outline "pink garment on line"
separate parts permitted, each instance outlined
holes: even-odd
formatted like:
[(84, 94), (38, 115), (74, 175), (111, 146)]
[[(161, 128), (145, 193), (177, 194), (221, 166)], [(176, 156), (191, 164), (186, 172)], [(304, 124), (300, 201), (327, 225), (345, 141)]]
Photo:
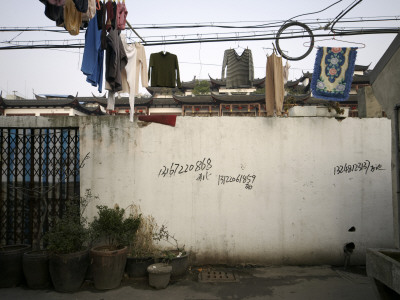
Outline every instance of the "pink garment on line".
[(126, 19), (128, 12), (127, 10), (124, 2), (118, 2), (117, 7), (117, 29), (122, 30), (124, 30), (125, 29)]

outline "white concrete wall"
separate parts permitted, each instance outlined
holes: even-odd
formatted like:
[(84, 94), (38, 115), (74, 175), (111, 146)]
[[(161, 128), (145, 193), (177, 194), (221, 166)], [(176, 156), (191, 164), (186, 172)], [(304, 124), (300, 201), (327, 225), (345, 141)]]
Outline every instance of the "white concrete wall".
[[(353, 241), (356, 246), (351, 263), (365, 263), (365, 248), (393, 246), (391, 186), (391, 146), (390, 119), (363, 119), (347, 118), (341, 121), (330, 118), (270, 118), (236, 117), (203, 118), (199, 117), (177, 117), (176, 128), (154, 123), (141, 127), (124, 117), (82, 117), (80, 121), (80, 133), (81, 159), (88, 155), (81, 172), (81, 192), (90, 187), (101, 198), (88, 210), (90, 218), (96, 215), (95, 204), (118, 205), (126, 207), (133, 202), (140, 204), (143, 213), (153, 215), (159, 224), (164, 223), (186, 248), (194, 253), (192, 259), (198, 263), (239, 263), (244, 262), (270, 264), (344, 264), (343, 245)], [(250, 187), (238, 182), (221, 183), (220, 176), (239, 176), (237, 175), (256, 176)], [(366, 163), (369, 169), (334, 175), (337, 165)], [(210, 159), (208, 173), (195, 171), (197, 162)], [(166, 168), (170, 169), (171, 163), (178, 164), (177, 172), (166, 176), (158, 175)], [(186, 164), (195, 166), (192, 171), (185, 172)], [(352, 225), (356, 228), (356, 232), (347, 232)], [(373, 171), (371, 166), (379, 166), (378, 170)]]

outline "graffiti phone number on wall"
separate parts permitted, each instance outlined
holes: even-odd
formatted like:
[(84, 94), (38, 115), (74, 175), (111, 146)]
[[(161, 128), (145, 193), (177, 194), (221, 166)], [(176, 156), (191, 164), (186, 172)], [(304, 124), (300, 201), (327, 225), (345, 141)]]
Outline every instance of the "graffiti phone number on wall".
[(212, 168), (211, 159), (209, 158), (204, 158), (201, 162), (201, 160), (198, 161), (194, 164), (184, 164), (176, 163), (172, 162), (170, 167), (169, 168), (164, 165), (160, 170), (158, 175), (160, 178), (160, 176), (164, 177), (168, 175), (171, 177), (177, 175), (184, 174), (190, 172), (194, 172), (207, 171), (211, 169)]
[(218, 178), (218, 185), (223, 185), (227, 183), (232, 183), (236, 182), (237, 183), (241, 183), (245, 184), (246, 189), (252, 189), (254, 182), (256, 178), (256, 175), (252, 175), (248, 174), (249, 175), (242, 175), (240, 174), (236, 176), (229, 176), (219, 175)]
[(334, 167), (334, 175), (337, 175), (345, 173), (360, 172), (364, 171), (365, 173), (379, 171), (384, 170), (386, 169), (383, 169), (381, 164), (371, 164), (370, 160), (366, 160), (363, 162), (356, 163), (352, 164), (348, 164), (346, 163), (343, 165), (339, 165)]

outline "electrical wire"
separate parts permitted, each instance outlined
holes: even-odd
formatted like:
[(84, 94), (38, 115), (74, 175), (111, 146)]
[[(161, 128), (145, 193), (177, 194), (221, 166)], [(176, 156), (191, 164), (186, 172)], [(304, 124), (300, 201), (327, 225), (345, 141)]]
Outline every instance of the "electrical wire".
[[(172, 23), (150, 24), (136, 24), (135, 29), (147, 30), (164, 29), (181, 29), (185, 28), (189, 29), (198, 28), (211, 28), (220, 27), (218, 24), (224, 24), (251, 23), (255, 25), (241, 26), (232, 25), (220, 26), (222, 28), (243, 29), (281, 27), (285, 20), (276, 20), (271, 22), (261, 21), (243, 21), (221, 22), (184, 23)], [(0, 27), (0, 32), (12, 32), (29, 31), (38, 32), (45, 31), (59, 33), (69, 33), (64, 28), (53, 26), (44, 26), (42, 27)], [(361, 17), (341, 18), (340, 22), (354, 22), (389, 21), (398, 21), (400, 17), (398, 16), (375, 16), (373, 17)], [(308, 24), (326, 22), (331, 22), (333, 19), (301, 19), (297, 21)]]
[(326, 29), (330, 28), (331, 31), (336, 33), (333, 28), (334, 28), (335, 24), (342, 18), (350, 11), (356, 6), (362, 2), (364, 0), (359, 0), (356, 2), (357, 0), (353, 0), (355, 1), (351, 4), (335, 18), (331, 23), (332, 24), (327, 24), (325, 28)]
[[(241, 41), (249, 41), (270, 40), (275, 38), (276, 31), (268, 28), (274, 28), (278, 29), (281, 24), (273, 25), (258, 24), (251, 26), (232, 26), (243, 31), (229, 32), (176, 34), (156, 36), (147, 36), (144, 45), (149, 46), (201, 43)], [(11, 40), (0, 42), (7, 45), (0, 48), (0, 50), (27, 49), (50, 49), (73, 48), (80, 48), (84, 47), (84, 39), (57, 40), (15, 41), (10, 45)], [(374, 22), (399, 21), (399, 16), (360, 17), (342, 18), (345, 14), (362, 0), (355, 3), (356, 0), (333, 20), (309, 19), (307, 23), (315, 36), (333, 36), (332, 33), (328, 34), (317, 34), (318, 31), (323, 29), (321, 22), (330, 24), (345, 23), (361, 23)], [(378, 28), (368, 27), (354, 27), (341, 27), (339, 32), (334, 33), (336, 36), (343, 35), (383, 34), (384, 33), (399, 33), (399, 27), (382, 27)], [(7, 27), (0, 27), (0, 32), (15, 31), (25, 32), (26, 31), (38, 31), (47, 30), (51, 27), (35, 27), (29, 28)], [(287, 31), (279, 38), (301, 38), (308, 37), (303, 31)], [(262, 30), (249, 31), (248, 28), (264, 28), (267, 30), (261, 31)], [(203, 23), (204, 26), (215, 26), (215, 23)], [(155, 26), (145, 27), (149, 29), (161, 28), (161, 26)], [(67, 32), (63, 28), (53, 32)], [(190, 25), (184, 25), (188, 28), (197, 28)], [(275, 24), (279, 21), (276, 21), (265, 24)], [(228, 22), (218, 22), (220, 23), (229, 24)], [(172, 28), (168, 24), (167, 29)], [(240, 21), (243, 23), (248, 21)]]
[(314, 12), (302, 14), (295, 16), (289, 19), (288, 21), (292, 21), (293, 19), (298, 17), (307, 15), (316, 14), (322, 12), (339, 3), (340, 2), (344, 1), (342, 0), (340, 0), (328, 6), (321, 10)]
[[(233, 36), (229, 38), (212, 38), (200, 39), (165, 41), (156, 41), (146, 42), (145, 46), (153, 46), (174, 45), (185, 44), (204, 43), (221, 42), (244, 41), (249, 41), (274, 40), (275, 36), (272, 34), (268, 35), (259, 35), (255, 37), (252, 35), (249, 37), (241, 37)], [(361, 35), (378, 34), (399, 33), (399, 28), (393, 28), (391, 29), (370, 29), (358, 31), (358, 30), (343, 31), (337, 34), (313, 34), (314, 37), (354, 36)], [(24, 45), (26, 46), (15, 45), (3, 47), (0, 47), (0, 50), (6, 50), (39, 49), (50, 49), (73, 48), (83, 48), (84, 44), (55, 45), (49, 45), (45, 44), (43, 45)], [(312, 36), (308, 35), (299, 35), (281, 36), (280, 39), (285, 39), (306, 38)]]

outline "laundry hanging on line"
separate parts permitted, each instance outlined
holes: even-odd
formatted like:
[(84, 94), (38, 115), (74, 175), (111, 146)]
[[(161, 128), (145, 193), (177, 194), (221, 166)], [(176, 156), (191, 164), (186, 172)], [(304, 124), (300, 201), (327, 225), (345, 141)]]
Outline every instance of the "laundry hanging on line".
[(86, 12), (87, 13), (82, 13), (82, 22), (89, 22), (96, 14), (97, 4), (96, 0), (89, 0), (88, 3), (88, 8)]
[(250, 87), (253, 85), (254, 75), (254, 70), (253, 59), (251, 49), (250, 51), (248, 48), (243, 51), (241, 55), (238, 54), (235, 49), (229, 49), (225, 50), (223, 60), (222, 67), (221, 80), (224, 80), (225, 76), (225, 67), (226, 69), (226, 88), (237, 88)]
[(52, 5), (59, 6), (64, 6), (66, 1), (67, 0), (47, 0), (48, 3)]
[[(102, 12), (103, 1), (98, 0), (41, 0), (39, 1), (45, 4), (45, 15), (51, 20), (56, 22), (56, 25), (64, 27), (71, 35), (75, 35), (79, 34), (80, 30), (86, 28), (89, 22), (96, 14), (96, 10)], [(128, 12), (124, 2), (118, 2), (118, 5), (115, 1), (107, 0), (109, 1), (105, 4), (109, 11), (104, 13), (107, 30), (111, 28), (125, 29), (126, 19)], [(98, 26), (102, 27), (102, 21), (103, 13), (98, 15)]]
[(56, 22), (56, 26), (64, 26), (64, 9), (65, 0), (64, 1), (64, 3), (61, 5), (57, 5), (57, 2), (54, 1), (54, 4), (51, 3), (46, 1), (44, 4), (45, 4), (45, 10), (44, 12), (45, 16), (51, 20)]
[(108, 31), (112, 28), (116, 29), (115, 28), (116, 12), (117, 7), (115, 2), (108, 0), (105, 5), (106, 7), (107, 14), (106, 25), (106, 30)]
[(137, 42), (133, 44), (128, 44), (126, 41), (126, 36), (122, 34), (120, 35), (126, 53), (128, 57), (128, 63), (122, 71), (122, 93), (129, 93), (130, 113), (130, 121), (133, 122), (135, 100), (135, 96), (139, 94), (139, 75), (141, 78), (141, 83), (142, 87), (148, 87), (148, 78), (146, 56), (145, 50), (144, 46)]
[(333, 101), (344, 101), (348, 99), (351, 88), (357, 53), (357, 48), (355, 47), (342, 48), (338, 47), (320, 47), (317, 52), (311, 84), (311, 89), (314, 97), (316, 98)]
[(126, 10), (125, 2), (118, 2), (117, 5), (116, 17), (117, 29), (122, 30), (124, 30), (126, 25), (126, 20), (128, 13), (127, 8)]
[[(122, 88), (119, 93), (129, 93), (130, 115), (130, 121), (133, 122), (134, 113), (135, 97), (138, 93), (139, 80), (139, 76), (141, 77), (141, 81), (142, 87), (148, 87), (148, 77), (147, 70), (146, 55), (144, 47), (139, 43), (128, 44), (126, 41), (126, 37), (124, 34), (120, 34), (119, 42), (121, 42), (127, 57), (127, 63), (124, 68), (121, 69), (121, 82)], [(108, 99), (107, 110), (114, 110), (115, 100), (115, 91), (112, 90), (110, 84), (106, 79), (106, 89), (109, 90)]]
[(118, 92), (122, 90), (122, 84), (121, 73), (124, 68), (128, 62), (128, 59), (117, 29), (112, 28), (107, 36), (106, 62), (106, 69), (105, 78), (109, 86), (109, 91), (114, 93)]
[(80, 31), (80, 29), (82, 22), (82, 13), (77, 10), (73, 1), (74, 0), (66, 0), (66, 2), (64, 8), (64, 25), (66, 30), (72, 35), (78, 35)]
[(102, 31), (98, 29), (97, 18), (95, 17), (90, 20), (89, 25), (86, 31), (84, 52), (82, 62), (81, 71), (87, 76), (85, 80), (92, 85), (98, 87), (99, 94), (102, 92), (103, 76), (103, 72), (104, 52), (101, 46), (101, 35)]
[(282, 63), (282, 57), (276, 55), (273, 53), (267, 57), (266, 73), (265, 86), (265, 97), (266, 105), (267, 117), (275, 116), (281, 116), (283, 107), (284, 97), (284, 69)]
[(151, 81), (151, 87), (165, 87), (174, 88), (176, 87), (181, 88), (180, 74), (179, 69), (178, 59), (176, 55), (168, 52), (162, 52), (154, 53), (150, 55), (148, 76)]

